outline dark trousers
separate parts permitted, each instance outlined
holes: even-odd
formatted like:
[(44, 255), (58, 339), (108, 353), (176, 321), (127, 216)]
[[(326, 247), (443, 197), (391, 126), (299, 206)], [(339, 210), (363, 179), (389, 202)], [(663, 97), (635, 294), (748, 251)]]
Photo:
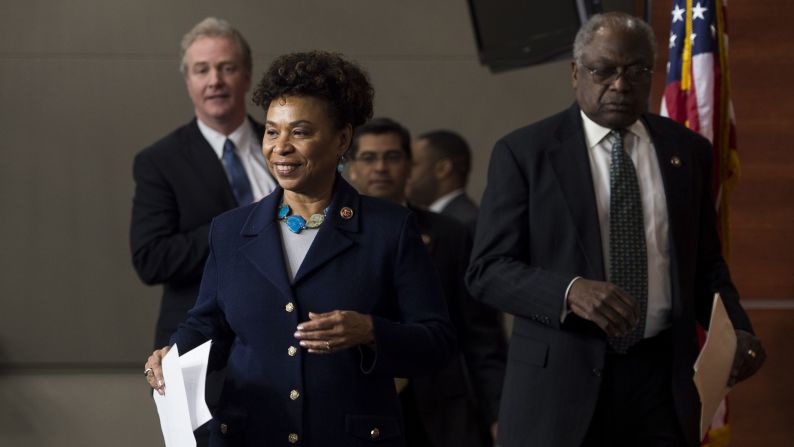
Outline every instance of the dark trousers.
[(629, 350), (627, 354), (608, 353), (602, 377), (602, 382), (595, 412), (582, 447), (606, 447), (637, 446), (650, 447), (687, 446), (677, 419), (672, 392), (672, 339), (669, 329), (654, 337), (643, 340)]

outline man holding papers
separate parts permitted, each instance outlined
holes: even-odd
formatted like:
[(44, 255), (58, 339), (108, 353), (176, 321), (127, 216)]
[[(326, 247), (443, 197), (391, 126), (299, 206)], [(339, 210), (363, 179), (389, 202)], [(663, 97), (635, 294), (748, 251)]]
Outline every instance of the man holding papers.
[(515, 316), (499, 417), (499, 444), (505, 447), (533, 445), (561, 447), (590, 446), (695, 446), (699, 444), (699, 399), (693, 380), (693, 366), (698, 353), (696, 322), (708, 327), (713, 294), (719, 291), (738, 339), (732, 380), (743, 380), (759, 368), (764, 357), (720, 252), (711, 188), (711, 150), (707, 140), (669, 119), (646, 113), (655, 53), (655, 39), (649, 25), (627, 14), (611, 13), (593, 16), (577, 33), (570, 73), (577, 103), (558, 114), (512, 132), (497, 142), (493, 151), (467, 281), (474, 297)]

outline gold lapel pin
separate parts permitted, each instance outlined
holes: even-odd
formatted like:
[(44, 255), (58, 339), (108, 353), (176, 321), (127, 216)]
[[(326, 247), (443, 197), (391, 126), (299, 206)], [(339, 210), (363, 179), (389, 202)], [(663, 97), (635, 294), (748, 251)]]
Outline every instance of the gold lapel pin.
[(673, 156), (670, 161), (672, 166), (675, 167), (680, 167), (682, 163), (680, 158), (677, 156)]
[(348, 207), (343, 207), (340, 211), (340, 216), (345, 219), (350, 219), (352, 218), (354, 213), (352, 209)]

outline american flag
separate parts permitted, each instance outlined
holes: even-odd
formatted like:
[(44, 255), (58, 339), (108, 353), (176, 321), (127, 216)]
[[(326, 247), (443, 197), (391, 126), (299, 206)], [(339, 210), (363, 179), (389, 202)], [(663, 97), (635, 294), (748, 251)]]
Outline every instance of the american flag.
[[(739, 176), (739, 161), (736, 149), (735, 120), (731, 101), (727, 59), (726, 6), (727, 0), (673, 0), (666, 87), (662, 99), (661, 114), (682, 123), (710, 140), (713, 148), (713, 189), (724, 256), (729, 257), (729, 193)], [(730, 441), (730, 428), (728, 424), (728, 402), (724, 399), (713, 419), (711, 427), (701, 445), (710, 447), (727, 446)]]
[(713, 191), (719, 219), (719, 228), (723, 246), (723, 253), (727, 259), (730, 254), (729, 221), (729, 194), (739, 175), (739, 161), (736, 149), (735, 120), (730, 94), (727, 54), (728, 39), (726, 31), (726, 0), (673, 0), (666, 87), (664, 91), (661, 107), (661, 114), (680, 122), (709, 139), (713, 145)]

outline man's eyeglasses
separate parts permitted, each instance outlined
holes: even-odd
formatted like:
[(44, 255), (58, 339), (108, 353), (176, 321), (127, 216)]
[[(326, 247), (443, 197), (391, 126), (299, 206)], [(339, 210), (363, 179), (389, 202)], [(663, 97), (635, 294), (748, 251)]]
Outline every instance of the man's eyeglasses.
[(390, 165), (395, 165), (403, 162), (406, 158), (406, 154), (404, 151), (396, 150), (391, 150), (381, 154), (374, 152), (361, 152), (351, 159), (366, 165), (375, 165), (379, 160), (383, 160), (384, 163)]
[(633, 65), (625, 67), (602, 67), (592, 68), (582, 64), (581, 65), (590, 75), (595, 83), (605, 85), (613, 84), (620, 76), (626, 81), (633, 84), (643, 82), (647, 82), (650, 78), (653, 72), (651, 68), (640, 65)]

